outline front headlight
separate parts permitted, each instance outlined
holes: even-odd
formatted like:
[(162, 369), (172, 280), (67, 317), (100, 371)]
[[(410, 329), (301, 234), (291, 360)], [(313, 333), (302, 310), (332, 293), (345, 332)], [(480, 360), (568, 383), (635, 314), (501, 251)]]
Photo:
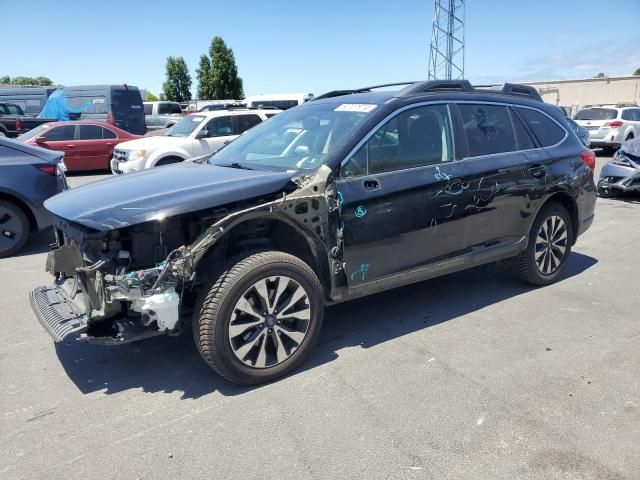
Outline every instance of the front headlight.
[(619, 165), (628, 166), (632, 166), (630, 161), (626, 156), (622, 149), (620, 149), (614, 154), (613, 158), (612, 163)]
[(130, 150), (128, 156), (128, 160), (131, 161), (135, 161), (144, 159), (146, 155), (146, 150)]

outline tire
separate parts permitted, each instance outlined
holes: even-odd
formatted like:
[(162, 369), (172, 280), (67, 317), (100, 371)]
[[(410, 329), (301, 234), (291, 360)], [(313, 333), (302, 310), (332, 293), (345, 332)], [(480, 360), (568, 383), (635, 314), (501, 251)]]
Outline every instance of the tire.
[[(524, 282), (531, 285), (540, 286), (548, 285), (554, 282), (562, 272), (570, 255), (574, 232), (570, 215), (562, 205), (553, 202), (544, 206), (536, 218), (530, 231), (526, 250), (517, 257), (515, 264), (516, 275)], [(552, 242), (554, 249), (544, 238), (544, 230), (552, 232), (551, 238), (559, 239)], [(557, 227), (556, 219), (562, 220), (562, 225)], [(561, 259), (557, 258), (562, 251)], [(542, 264), (538, 263), (542, 260)]]
[(205, 362), (221, 376), (230, 382), (241, 385), (259, 384), (284, 376), (303, 362), (315, 344), (322, 325), (324, 310), (324, 301), (321, 284), (313, 270), (305, 263), (296, 257), (279, 251), (249, 252), (232, 260), (220, 275), (207, 282), (196, 303), (193, 321), (193, 330), (195, 342)]
[(183, 159), (178, 157), (165, 157), (167, 158), (160, 159), (155, 165), (155, 167), (164, 166), (179, 163), (183, 161)]
[(8, 201), (0, 200), (0, 258), (11, 257), (22, 249), (27, 242), (30, 232), (30, 225), (26, 214), (20, 206)]

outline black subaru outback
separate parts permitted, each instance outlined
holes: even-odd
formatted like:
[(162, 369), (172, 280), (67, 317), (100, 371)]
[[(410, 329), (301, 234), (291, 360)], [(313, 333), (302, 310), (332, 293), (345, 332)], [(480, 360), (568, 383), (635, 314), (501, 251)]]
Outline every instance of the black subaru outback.
[(50, 199), (45, 206), (53, 213), (57, 246), (49, 254), (46, 267), (56, 281), (31, 293), (32, 306), (40, 321), (57, 342), (69, 336), (95, 344), (121, 344), (160, 335), (175, 335), (191, 330), (204, 360), (224, 378), (240, 384), (260, 383), (282, 376), (300, 364), (312, 349), (321, 328), (324, 306), (494, 261), (509, 259), (519, 277), (533, 285), (548, 285), (560, 276), (575, 241), (593, 222), (596, 193), (593, 177), (595, 157), (568, 127), (558, 109), (544, 103), (534, 88), (511, 84), (490, 88), (473, 87), (466, 81), (413, 82), (400, 90), (373, 91), (375, 87), (330, 93), (258, 125), (208, 159), (145, 171), (77, 188)]

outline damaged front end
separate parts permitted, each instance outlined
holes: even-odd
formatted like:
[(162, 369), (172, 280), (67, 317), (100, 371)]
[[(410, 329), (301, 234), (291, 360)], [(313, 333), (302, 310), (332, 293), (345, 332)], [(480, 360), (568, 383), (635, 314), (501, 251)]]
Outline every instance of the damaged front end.
[[(213, 269), (204, 260), (217, 245), (237, 225), (251, 218), (280, 218), (298, 226), (310, 242), (315, 242), (323, 248), (313, 250), (325, 256), (317, 261), (327, 265), (330, 292), (346, 285), (342, 260), (342, 235), (338, 200), (330, 168), (322, 166), (314, 175), (294, 178), (287, 188), (253, 200), (166, 218), (160, 216), (155, 220), (106, 231), (99, 231), (59, 217), (54, 218), (56, 242), (52, 251), (48, 254), (46, 270), (55, 277), (54, 285), (36, 288), (31, 294), (32, 307), (43, 326), (57, 342), (72, 336), (96, 344), (122, 344), (164, 334), (179, 335), (191, 317), (195, 298), (204, 273)], [(225, 249), (223, 259), (229, 254)]]

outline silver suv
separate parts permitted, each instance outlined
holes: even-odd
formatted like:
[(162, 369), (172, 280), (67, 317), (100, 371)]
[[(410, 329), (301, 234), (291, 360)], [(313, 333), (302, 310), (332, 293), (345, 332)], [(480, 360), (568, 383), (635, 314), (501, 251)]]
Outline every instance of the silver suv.
[(607, 150), (619, 149), (622, 143), (633, 138), (637, 138), (640, 134), (640, 106), (633, 104), (619, 104), (615, 105), (589, 105), (582, 109), (574, 116), (575, 122), (589, 131), (589, 139), (591, 148), (601, 147)]

